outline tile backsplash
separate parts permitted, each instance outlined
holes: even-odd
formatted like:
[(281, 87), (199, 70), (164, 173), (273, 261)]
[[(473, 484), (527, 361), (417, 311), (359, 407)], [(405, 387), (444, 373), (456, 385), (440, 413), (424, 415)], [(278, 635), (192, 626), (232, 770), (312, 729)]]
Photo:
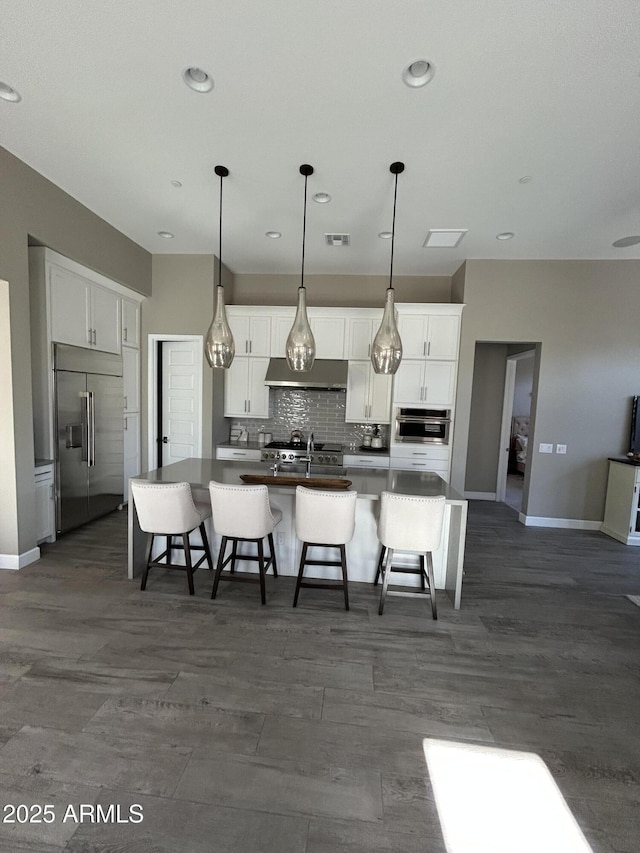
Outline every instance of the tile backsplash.
[[(288, 440), (292, 429), (300, 429), (306, 437), (310, 431), (314, 432), (315, 440), (357, 447), (361, 445), (364, 433), (372, 431), (372, 424), (345, 423), (346, 391), (317, 391), (289, 388), (272, 388), (269, 393), (269, 419), (233, 419), (229, 421), (230, 428), (242, 427), (248, 431), (249, 441), (257, 441), (258, 432), (264, 431), (272, 432), (274, 440)], [(384, 444), (388, 445), (389, 425), (380, 424)]]

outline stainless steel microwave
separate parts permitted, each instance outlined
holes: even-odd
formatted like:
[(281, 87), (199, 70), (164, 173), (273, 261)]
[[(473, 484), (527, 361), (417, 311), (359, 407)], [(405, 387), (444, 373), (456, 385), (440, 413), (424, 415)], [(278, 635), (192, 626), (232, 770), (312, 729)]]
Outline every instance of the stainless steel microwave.
[(451, 409), (425, 409), (398, 407), (395, 411), (395, 441), (411, 443), (430, 443), (444, 445), (448, 444), (451, 420)]

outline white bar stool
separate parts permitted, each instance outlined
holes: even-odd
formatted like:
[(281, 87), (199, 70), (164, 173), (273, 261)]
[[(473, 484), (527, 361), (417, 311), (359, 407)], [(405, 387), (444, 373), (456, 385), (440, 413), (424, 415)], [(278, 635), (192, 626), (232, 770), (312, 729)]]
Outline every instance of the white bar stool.
[[(134, 502), (141, 530), (148, 534), (145, 556), (145, 566), (141, 583), (141, 590), (145, 590), (149, 571), (151, 567), (179, 569), (186, 572), (190, 596), (194, 594), (193, 574), (206, 559), (210, 571), (213, 569), (211, 555), (203, 521), (211, 516), (210, 504), (194, 500), (189, 483), (152, 483), (132, 480), (131, 485)], [(166, 550), (154, 560), (150, 559), (155, 536), (166, 536)], [(185, 555), (185, 565), (171, 563), (172, 550), (183, 550)], [(189, 536), (195, 529), (199, 529), (203, 545), (190, 544)], [(191, 551), (205, 551), (201, 558), (193, 565)], [(173, 539), (178, 536), (182, 537), (182, 543), (174, 543)]]
[[(210, 481), (209, 486), (214, 528), (222, 538), (211, 596), (215, 600), (222, 571), (227, 564), (231, 563), (230, 570), (224, 579), (242, 582), (260, 583), (262, 605), (266, 603), (265, 575), (269, 568), (273, 567), (274, 576), (277, 577), (277, 564), (273, 536), (273, 530), (282, 518), (282, 511), (269, 505), (268, 489), (266, 485), (228, 485)], [(235, 575), (235, 563), (244, 560), (258, 562), (259, 576)], [(257, 555), (237, 555), (237, 544), (244, 541), (257, 543)], [(265, 562), (263, 538), (269, 538), (270, 555)], [(228, 541), (232, 541), (232, 550), (230, 556), (224, 559)]]
[[(421, 575), (421, 590), (417, 594), (429, 595), (433, 619), (437, 619), (436, 593), (433, 567), (432, 552), (439, 548), (442, 536), (446, 500), (444, 496), (426, 497), (405, 495), (382, 491), (380, 496), (381, 504), (378, 526), (378, 538), (382, 546), (374, 584), (378, 583), (378, 578), (382, 573), (383, 581), (378, 613), (382, 614), (387, 594), (410, 596), (417, 593), (408, 591), (388, 591), (391, 571)], [(418, 553), (420, 558), (420, 566), (415, 568), (392, 567), (393, 556), (395, 550), (403, 552)], [(425, 593), (425, 580), (428, 587), (428, 593)]]
[[(298, 486), (296, 490), (295, 516), (296, 520), (296, 535), (303, 544), (293, 606), (297, 606), (300, 587), (344, 590), (345, 609), (349, 611), (348, 580), (345, 545), (353, 538), (355, 527), (355, 517), (357, 492), (353, 491), (340, 492), (319, 490)], [(304, 568), (308, 565), (341, 566), (342, 571), (342, 584), (311, 581), (303, 580)], [(321, 546), (338, 548), (340, 552), (340, 560), (315, 560), (307, 558), (307, 551), (310, 546)]]

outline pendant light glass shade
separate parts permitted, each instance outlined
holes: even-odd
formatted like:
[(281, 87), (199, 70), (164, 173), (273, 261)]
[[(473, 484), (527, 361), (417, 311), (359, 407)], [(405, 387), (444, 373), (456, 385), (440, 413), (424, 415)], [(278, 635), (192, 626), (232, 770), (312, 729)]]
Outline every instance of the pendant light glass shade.
[(224, 286), (218, 285), (216, 289), (216, 302), (214, 316), (209, 327), (205, 343), (205, 355), (211, 368), (229, 368), (235, 355), (235, 348), (233, 336), (226, 317), (224, 294)]
[(218, 284), (216, 288), (216, 295), (214, 315), (207, 333), (204, 350), (209, 366), (213, 368), (229, 368), (233, 361), (235, 353), (235, 347), (232, 333), (227, 319), (225, 307), (224, 290), (222, 283), (222, 186), (223, 178), (229, 175), (229, 170), (223, 166), (215, 166), (215, 173), (220, 177), (219, 211), (219, 238), (218, 261)]
[(287, 339), (286, 346), (286, 357), (289, 368), (294, 371), (301, 372), (310, 370), (315, 360), (315, 341), (308, 319), (306, 301), (306, 290), (302, 285), (298, 290), (298, 302), (296, 314), (293, 325)]
[(381, 324), (374, 338), (372, 350), (371, 359), (375, 373), (380, 374), (395, 374), (401, 362), (402, 356), (402, 344), (395, 318), (394, 291), (391, 287), (386, 290), (386, 300)]
[(371, 354), (371, 360), (375, 374), (392, 375), (396, 373), (400, 365), (402, 357), (402, 344), (396, 321), (395, 314), (393, 280), (393, 270), (396, 206), (398, 174), (404, 171), (404, 164), (400, 162), (391, 163), (390, 170), (395, 176), (392, 231), (391, 238), (391, 252), (389, 286), (386, 292), (386, 299), (381, 324), (374, 338)]
[(306, 301), (306, 290), (304, 284), (305, 243), (306, 235), (307, 183), (309, 175), (313, 174), (313, 167), (309, 165), (300, 165), (300, 172), (305, 178), (303, 224), (302, 259), (301, 282), (298, 292), (298, 301), (296, 314), (293, 325), (287, 339), (285, 353), (288, 366), (294, 372), (305, 372), (311, 369), (315, 360), (315, 340), (308, 319)]

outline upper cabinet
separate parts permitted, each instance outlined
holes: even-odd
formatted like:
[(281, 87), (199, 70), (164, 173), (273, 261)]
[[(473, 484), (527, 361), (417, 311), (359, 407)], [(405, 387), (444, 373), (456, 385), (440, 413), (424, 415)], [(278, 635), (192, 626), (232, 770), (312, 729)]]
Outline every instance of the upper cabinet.
[(271, 348), (272, 318), (266, 311), (257, 313), (255, 307), (252, 313), (247, 313), (243, 309), (233, 308), (229, 306), (226, 310), (229, 324), (234, 338), (236, 356), (246, 355), (257, 357), (265, 357), (270, 355)]
[(140, 347), (140, 302), (123, 297), (121, 300), (122, 340), (123, 346), (138, 348)]
[(121, 344), (120, 327), (120, 298), (118, 294), (100, 286), (83, 277), (51, 263), (48, 272), (51, 340), (55, 342), (119, 353)]
[(408, 314), (400, 313), (398, 324), (403, 346), (403, 358), (424, 358), (450, 360), (457, 360), (458, 354), (460, 319), (459, 314), (448, 315), (444, 314)]
[[(314, 336), (316, 347), (316, 359), (342, 359), (344, 355), (345, 326), (346, 322), (344, 316), (338, 316), (330, 310), (310, 308), (308, 312), (309, 322)], [(282, 308), (273, 316), (273, 328), (271, 348), (271, 356), (275, 358), (285, 358), (286, 342), (295, 317), (295, 309), (291, 308), (284, 313)]]
[(374, 319), (370, 317), (349, 317), (347, 324), (347, 328), (346, 357), (350, 360), (365, 360), (370, 358), (372, 343), (380, 323), (380, 319)]
[(346, 423), (389, 423), (391, 414), (391, 397), (392, 377), (388, 375), (379, 375), (374, 372), (372, 364), (365, 360), (355, 360), (349, 363), (345, 418)]

